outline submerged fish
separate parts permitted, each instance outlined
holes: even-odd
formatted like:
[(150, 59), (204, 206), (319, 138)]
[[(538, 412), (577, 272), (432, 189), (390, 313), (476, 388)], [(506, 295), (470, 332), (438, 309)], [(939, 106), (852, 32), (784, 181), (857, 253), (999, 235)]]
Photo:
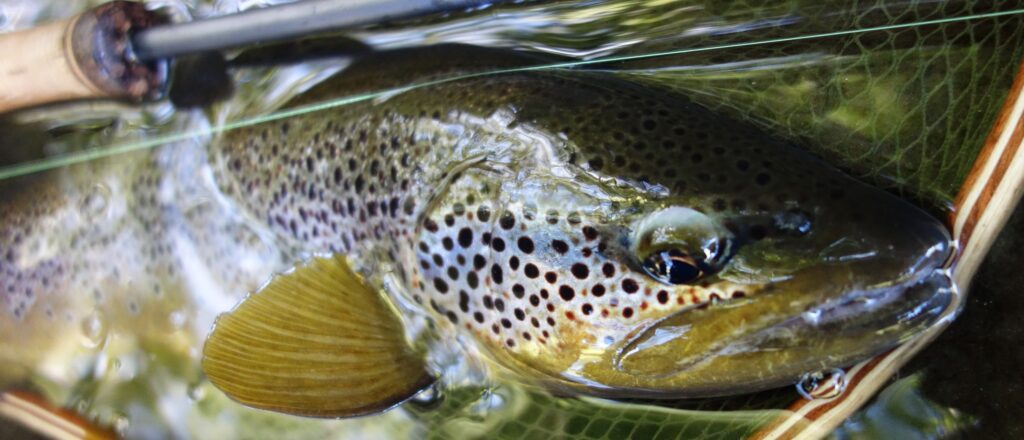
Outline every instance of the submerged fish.
[[(792, 145), (769, 136), (747, 123), (711, 112), (678, 94), (639, 85), (602, 72), (532, 71), (478, 76), (416, 88), (373, 102), (358, 103), (229, 132), (209, 148), (216, 184), (246, 217), (299, 255), (322, 255), (273, 280), (219, 322), (207, 346), (204, 366), (214, 383), (244, 403), (285, 412), (327, 416), (357, 415), (390, 407), (431, 383), (430, 370), (408, 343), (396, 311), (430, 315), (443, 335), (458, 335), (496, 361), (500, 371), (528, 382), (601, 396), (696, 397), (743, 393), (796, 382), (803, 373), (848, 365), (896, 345), (933, 322), (951, 299), (951, 281), (940, 269), (950, 252), (949, 237), (940, 222), (904, 201), (855, 180)], [(465, 47), (438, 47), (370, 56), (289, 103), (296, 106), (457, 72), (528, 62), (510, 55)], [(25, 269), (8, 258), (4, 280)], [(28, 307), (7, 292), (11, 312)]]

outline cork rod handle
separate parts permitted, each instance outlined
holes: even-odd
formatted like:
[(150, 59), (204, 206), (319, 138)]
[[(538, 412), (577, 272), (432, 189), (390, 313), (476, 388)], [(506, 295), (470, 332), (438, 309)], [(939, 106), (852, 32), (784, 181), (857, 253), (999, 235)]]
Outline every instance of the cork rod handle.
[(140, 62), (131, 56), (128, 43), (131, 32), (160, 23), (160, 18), (144, 8), (142, 3), (115, 1), (68, 19), (25, 30), (0, 35), (0, 113), (35, 106), (63, 101), (85, 99), (125, 99), (135, 101), (160, 97), (166, 82), (166, 60)]

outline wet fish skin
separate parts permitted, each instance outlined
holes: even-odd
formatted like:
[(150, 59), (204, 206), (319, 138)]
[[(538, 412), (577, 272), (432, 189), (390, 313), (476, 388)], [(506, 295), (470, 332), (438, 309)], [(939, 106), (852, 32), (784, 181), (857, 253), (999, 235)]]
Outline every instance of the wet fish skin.
[[(222, 144), (222, 188), (291, 245), (307, 252), (343, 252), (364, 274), (391, 277), (402, 288), (390, 293), (417, 305), (460, 332), (468, 332), (511, 374), (592, 394), (698, 396), (745, 392), (795, 381), (803, 372), (846, 365), (888, 348), (930, 323), (951, 295), (948, 277), (933, 274), (949, 253), (949, 237), (939, 222), (904, 201), (858, 182), (791, 145), (769, 137), (750, 125), (711, 113), (682, 96), (639, 86), (602, 73), (524, 72), (473, 78), (414, 90), (373, 103), (357, 104), (230, 134)], [(407, 60), (354, 72), (309, 91), (293, 105), (387, 87), (389, 71), (416, 71)], [(650, 276), (647, 256), (670, 249), (705, 262), (705, 277), (677, 286)]]
[[(210, 146), (208, 155), (220, 193), (199, 195), (236, 205), (188, 215), (197, 231), (189, 241), (211, 273), (248, 290), (264, 279), (234, 264), (243, 251), (264, 245), (252, 236), (271, 237), (288, 256), (343, 252), (376, 285), (401, 286), (388, 293), (434, 317), (446, 331), (467, 334), (510, 375), (584, 393), (617, 396), (697, 396), (741, 393), (794, 381), (804, 371), (847, 364), (889, 347), (930, 322), (949, 294), (949, 279), (932, 274), (949, 252), (947, 235), (939, 222), (903, 201), (854, 180), (792, 146), (766, 136), (751, 125), (708, 112), (680, 95), (633, 84), (603, 72), (524, 72), (473, 78), (409, 91), (374, 103), (359, 103), (232, 132)], [(175, 282), (187, 255), (173, 242), (143, 238), (164, 235), (197, 197), (165, 194), (168, 187), (191, 184), (187, 170), (167, 180), (156, 154), (74, 170), (74, 195), (58, 189), (40, 205), (26, 197), (3, 208), (2, 248), (11, 255), (0, 262), (6, 307), (3, 334), (18, 334), (19, 321), (47, 319), (40, 304), (72, 297), (68, 310), (85, 309), (73, 294), (111, 285), (111, 269), (154, 288)], [(298, 97), (291, 106), (380, 89), (448, 71), (467, 71), (523, 62), (507, 55), (461, 47), (444, 47), (388, 54), (362, 61), (340, 76)], [(110, 221), (91, 225), (82, 221), (65, 233), (58, 220), (81, 207), (91, 183), (101, 179), (113, 192), (111, 200), (128, 200)], [(647, 256), (672, 249), (707, 264), (704, 277), (687, 284), (669, 285), (646, 272)], [(60, 250), (41, 258), (24, 243), (40, 240)], [(96, 267), (79, 264), (104, 257), (131, 264)], [(240, 210), (244, 215), (223, 229), (224, 219)], [(35, 272), (53, 270), (45, 286)], [(240, 232), (239, 240), (221, 230)]]

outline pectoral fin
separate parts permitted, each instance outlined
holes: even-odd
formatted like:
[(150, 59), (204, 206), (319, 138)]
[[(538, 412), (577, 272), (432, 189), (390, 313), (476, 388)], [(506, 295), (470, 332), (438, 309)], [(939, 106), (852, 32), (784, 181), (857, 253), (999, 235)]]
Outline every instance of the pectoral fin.
[(220, 316), (204, 348), (203, 369), (213, 384), (233, 399), (249, 406), (290, 414), (319, 417), (349, 417), (379, 412), (400, 403), (432, 383), (433, 379), (427, 371), (423, 360), (410, 348), (395, 308), (377, 291), (367, 286), (342, 258), (318, 258), (292, 272), (276, 277), (265, 287), (242, 302), (234, 311)]

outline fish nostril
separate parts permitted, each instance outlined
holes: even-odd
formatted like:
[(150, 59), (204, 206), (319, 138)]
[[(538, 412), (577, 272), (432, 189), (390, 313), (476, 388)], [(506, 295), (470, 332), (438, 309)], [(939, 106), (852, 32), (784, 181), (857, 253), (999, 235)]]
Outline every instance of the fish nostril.
[(800, 208), (795, 208), (775, 214), (772, 219), (773, 227), (778, 231), (793, 236), (804, 236), (810, 233), (813, 228), (813, 222), (810, 214)]

